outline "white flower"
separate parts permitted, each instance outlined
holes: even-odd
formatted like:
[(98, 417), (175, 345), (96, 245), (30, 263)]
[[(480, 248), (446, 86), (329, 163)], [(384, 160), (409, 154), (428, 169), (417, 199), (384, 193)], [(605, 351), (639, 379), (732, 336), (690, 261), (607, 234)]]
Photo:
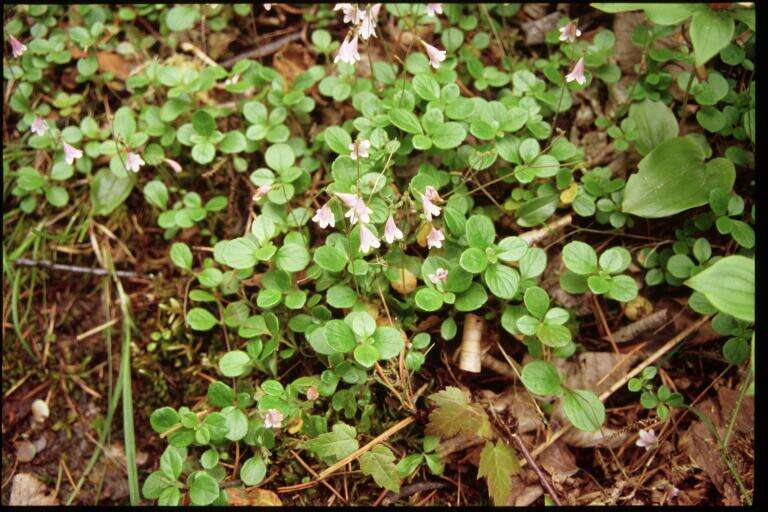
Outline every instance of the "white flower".
[(342, 10), (344, 15), (343, 22), (346, 23), (356, 22), (358, 15), (357, 8), (349, 3), (336, 3), (333, 9), (335, 11)]
[(428, 17), (429, 16), (435, 16), (438, 14), (442, 14), (443, 10), (442, 3), (427, 3), (426, 8)]
[(433, 201), (441, 200), (440, 196), (435, 188), (431, 186), (427, 186), (422, 197), (422, 205), (427, 221), (431, 221), (432, 217), (436, 217), (440, 215), (441, 209), (432, 202)]
[(363, 158), (369, 157), (369, 151), (371, 147), (371, 141), (364, 139), (349, 144), (348, 148), (350, 151), (350, 158), (353, 160), (357, 160), (358, 157)]
[(42, 118), (38, 116), (33, 121), (30, 126), (30, 131), (41, 137), (43, 135), (47, 132), (48, 128), (47, 122)]
[(284, 416), (281, 412), (275, 409), (269, 409), (266, 414), (264, 422), (264, 428), (279, 428), (281, 427)]
[(379, 248), (381, 244), (377, 237), (364, 225), (360, 225), (360, 251), (364, 254), (368, 253), (372, 248)]
[(564, 26), (559, 28), (560, 33), (559, 40), (562, 41), (575, 42), (577, 37), (581, 36), (581, 31), (579, 30), (574, 22), (570, 22)]
[(360, 34), (363, 40), (367, 40), (372, 36), (376, 36), (375, 31), (375, 25), (377, 16), (381, 6), (381, 4), (375, 4), (368, 11), (362, 10), (360, 15), (359, 15), (361, 23), (360, 28)]
[(364, 203), (363, 199), (353, 194), (343, 193), (336, 193), (342, 200), (349, 209), (344, 216), (349, 218), (351, 223), (354, 224), (360, 221), (364, 223), (370, 222), (369, 214), (373, 211)]
[(447, 281), (448, 276), (448, 271), (443, 268), (438, 268), (433, 274), (429, 274), (428, 277), (432, 283), (436, 284)]
[(356, 35), (350, 40), (348, 35), (340, 47), (334, 59), (334, 63), (341, 61), (353, 65), (360, 60), (360, 56), (358, 52), (358, 36)]
[(578, 59), (572, 71), (568, 74), (565, 77), (566, 82), (576, 81), (579, 85), (583, 85), (586, 81), (584, 74), (584, 57)]
[(442, 231), (433, 227), (432, 226), (430, 232), (427, 238), (427, 245), (429, 249), (434, 248), (442, 248), (442, 242), (445, 238), (445, 237)]
[(271, 184), (265, 184), (258, 187), (252, 198), (255, 202), (256, 201), (267, 195), (271, 190), (272, 188)]
[(66, 163), (71, 165), (75, 162), (73, 161), (80, 158), (83, 156), (83, 152), (64, 142), (63, 147), (64, 154)]
[(9, 36), (9, 39), (12, 51), (13, 58), (18, 58), (22, 56), (26, 51), (27, 47), (13, 36)]
[(182, 168), (180, 164), (174, 160), (166, 158), (164, 160), (175, 173), (180, 173), (182, 172)]
[(658, 439), (653, 429), (648, 430), (640, 429), (638, 432), (639, 437), (635, 444), (636, 446), (645, 448), (647, 450), (651, 449), (658, 443)]
[(443, 62), (446, 58), (446, 51), (437, 49), (437, 48), (422, 41), (421, 41), (428, 55), (432, 67), (436, 69), (439, 68), (441, 62)]
[(385, 224), (384, 235), (384, 239), (388, 244), (392, 244), (396, 240), (402, 240), (404, 237), (403, 233), (396, 225), (392, 215), (390, 215), (387, 220)]
[(324, 229), (329, 226), (334, 227), (335, 225), (335, 220), (334, 215), (328, 203), (327, 203), (315, 212), (316, 213), (312, 219), (316, 223), (322, 228)]
[(131, 152), (126, 154), (125, 162), (125, 166), (127, 170), (134, 172), (138, 172), (141, 166), (145, 165), (145, 163), (139, 154)]

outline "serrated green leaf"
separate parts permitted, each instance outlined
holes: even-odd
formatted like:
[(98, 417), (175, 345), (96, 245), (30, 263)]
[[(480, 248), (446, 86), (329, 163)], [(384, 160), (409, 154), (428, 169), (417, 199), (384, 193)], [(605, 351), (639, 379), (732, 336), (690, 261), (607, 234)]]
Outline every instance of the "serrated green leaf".
[(455, 387), (448, 387), (443, 390), (429, 396), (429, 400), (437, 406), (429, 415), (429, 422), (425, 430), (427, 434), (439, 436), (444, 439), (452, 437), (460, 433), (471, 435), (485, 436), (489, 433), (490, 425), (487, 415), (480, 405), (470, 403), (470, 398), (467, 392)]
[(499, 506), (506, 505), (510, 496), (511, 488), (511, 477), (520, 471), (520, 465), (514, 450), (501, 440), (495, 443), (488, 441), (481, 453), (478, 468), (478, 478), (485, 477), (488, 485), (489, 494), (492, 498), (495, 505)]
[(355, 452), (360, 447), (356, 438), (357, 432), (354, 427), (341, 423), (336, 423), (332, 428), (331, 432), (325, 433), (307, 442), (307, 448), (322, 458), (328, 458), (337, 461)]
[(393, 492), (399, 492), (400, 488), (400, 477), (394, 462), (396, 458), (389, 448), (382, 445), (376, 445), (369, 451), (363, 454), (360, 458), (360, 467), (363, 474), (373, 477), (374, 481), (380, 486)]

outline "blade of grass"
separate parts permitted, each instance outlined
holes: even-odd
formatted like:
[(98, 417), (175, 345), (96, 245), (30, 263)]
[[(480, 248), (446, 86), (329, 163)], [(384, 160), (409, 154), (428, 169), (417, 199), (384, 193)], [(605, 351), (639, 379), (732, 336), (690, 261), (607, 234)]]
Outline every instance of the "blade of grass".
[(20, 291), (20, 280), (21, 276), (20, 272), (16, 271), (13, 274), (12, 294), (11, 301), (11, 315), (14, 328), (22, 346), (29, 355), (36, 361), (37, 357), (32, 350), (30, 345), (24, 337), (21, 329), (18, 310), (18, 306)]
[[(111, 326), (104, 329), (104, 335), (107, 346), (108, 368), (108, 395), (109, 399), (106, 417), (99, 435), (99, 442), (75, 487), (67, 499), (66, 505), (70, 505), (77, 496), (83, 484), (98, 460), (102, 452), (101, 447), (106, 445), (110, 436), (113, 418), (122, 393), (122, 373), (118, 375), (118, 379), (115, 385), (114, 389), (112, 389), (112, 337), (112, 329)], [(104, 278), (104, 309), (107, 322), (110, 322), (110, 301), (109, 278)]]
[(108, 255), (110, 269), (117, 287), (121, 310), (123, 315), (122, 330), (123, 339), (121, 351), (121, 359), (119, 381), (122, 388), (123, 418), (124, 442), (129, 487), (130, 503), (134, 506), (139, 505), (140, 498), (136, 460), (136, 450), (133, 417), (133, 410), (131, 380), (131, 363), (130, 358), (131, 336), (131, 322), (129, 300), (123, 289), (120, 281), (114, 273), (114, 267)]

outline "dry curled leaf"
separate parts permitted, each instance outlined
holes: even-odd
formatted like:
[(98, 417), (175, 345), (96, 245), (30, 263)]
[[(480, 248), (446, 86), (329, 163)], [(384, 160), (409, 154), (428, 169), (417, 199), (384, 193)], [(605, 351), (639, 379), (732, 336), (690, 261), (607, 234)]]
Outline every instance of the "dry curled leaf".
[(272, 491), (265, 489), (250, 487), (252, 488), (227, 488), (226, 491), (228, 499), (228, 504), (234, 506), (281, 506), (283, 505), (278, 495)]
[(119, 54), (112, 52), (101, 51), (96, 53), (99, 69), (102, 73), (109, 72), (113, 74), (115, 78), (121, 81), (125, 81), (130, 75), (133, 66)]

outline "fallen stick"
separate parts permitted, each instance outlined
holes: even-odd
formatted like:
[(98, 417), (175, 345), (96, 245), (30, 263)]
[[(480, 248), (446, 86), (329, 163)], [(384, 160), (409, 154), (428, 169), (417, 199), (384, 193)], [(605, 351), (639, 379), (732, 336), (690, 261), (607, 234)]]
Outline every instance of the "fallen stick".
[(363, 454), (368, 451), (376, 445), (387, 439), (413, 422), (417, 419), (412, 416), (404, 419), (399, 422), (382, 433), (364, 446), (348, 456), (329, 467), (323, 471), (318, 475), (317, 480), (319, 482), (323, 480), (350, 462), (357, 459)]
[(572, 220), (572, 215), (568, 214), (549, 223), (542, 228), (536, 230), (528, 231), (519, 235), (524, 240), (530, 245), (532, 245), (544, 239), (552, 234), (557, 230), (571, 224)]
[(404, 419), (388, 429), (361, 448), (338, 462), (327, 468), (318, 475), (316, 479), (308, 482), (282, 487), (275, 489), (278, 494), (293, 492), (313, 487), (322, 482), (328, 477), (375, 446), (387, 439), (408, 425), (414, 422), (416, 418), (412, 416)]
[(519, 450), (522, 452), (525, 459), (534, 469), (540, 481), (547, 491), (557, 507), (562, 505), (561, 501), (557, 493), (551, 485), (549, 481), (535, 462), (533, 458), (525, 446), (521, 438), (516, 434), (511, 434), (512, 439), (514, 440)]
[(277, 51), (284, 45), (297, 40), (301, 39), (301, 31), (289, 34), (255, 49), (247, 51), (241, 54), (228, 59), (222, 62), (220, 66), (227, 68), (233, 65), (240, 60), (254, 58), (260, 58), (271, 54)]
[[(44, 260), (34, 260), (26, 258), (17, 258), (13, 263), (24, 266), (50, 268), (48, 269), (103, 276), (110, 275), (110, 271), (106, 269), (100, 268), (83, 267), (79, 266), (55, 263)], [(139, 274), (129, 271), (116, 270), (115, 273), (118, 277), (139, 277)]]
[(408, 497), (419, 492), (429, 491), (441, 489), (449, 486), (444, 482), (422, 482), (403, 487), (399, 493), (395, 493), (391, 491), (387, 494), (382, 503), (384, 505), (390, 505), (403, 498)]
[(617, 343), (624, 343), (632, 340), (638, 335), (649, 330), (654, 329), (665, 323), (668, 317), (668, 310), (664, 308), (636, 321), (629, 324), (613, 333), (613, 340)]
[[(291, 450), (289, 451), (295, 459), (314, 477), (318, 476), (316, 472), (305, 462), (301, 458), (295, 451)], [(347, 502), (331, 485), (324, 481), (322, 481), (323, 485), (331, 491), (342, 503), (346, 504)]]

